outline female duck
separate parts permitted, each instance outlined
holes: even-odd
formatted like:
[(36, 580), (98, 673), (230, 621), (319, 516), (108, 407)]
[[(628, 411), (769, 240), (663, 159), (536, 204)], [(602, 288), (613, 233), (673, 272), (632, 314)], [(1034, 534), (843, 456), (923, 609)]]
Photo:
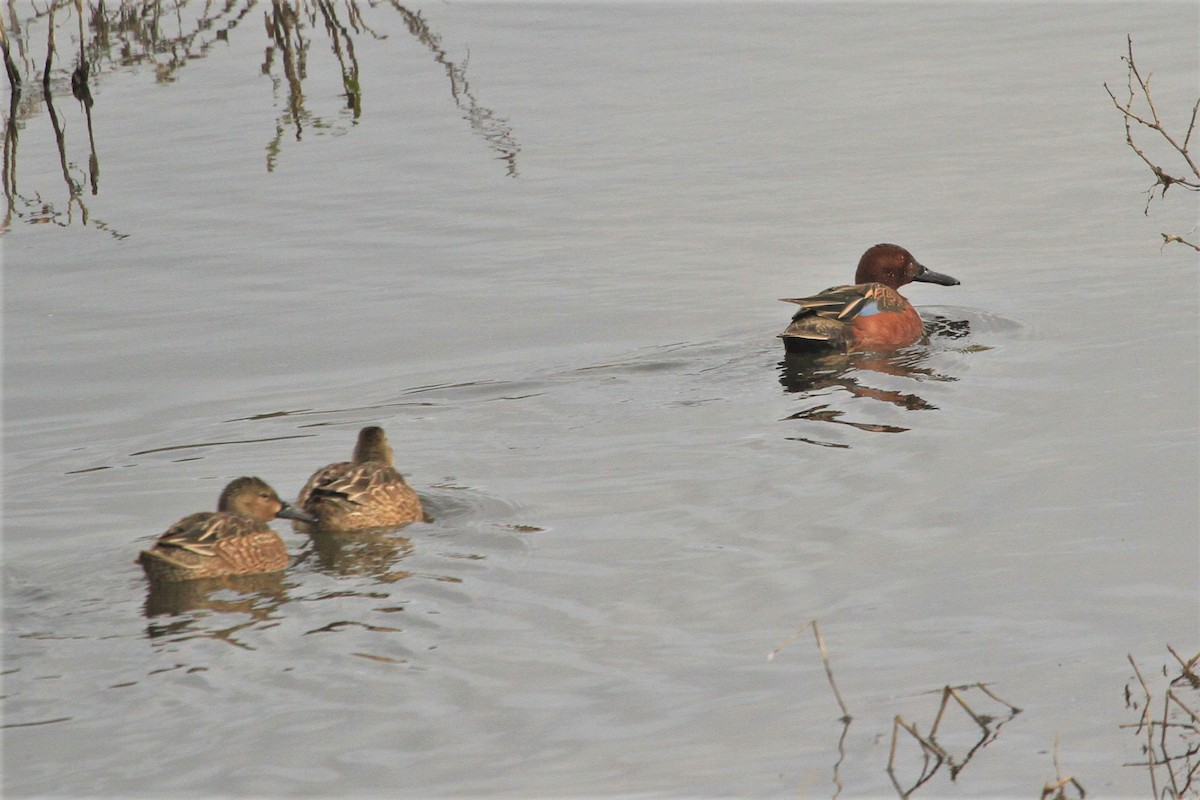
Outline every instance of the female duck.
[(161, 535), (153, 547), (140, 553), (138, 559), (152, 581), (178, 581), (225, 576), (257, 574), (281, 571), (288, 565), (288, 556), (282, 539), (266, 523), (276, 517), (315, 521), (312, 516), (283, 502), (271, 487), (257, 477), (241, 477), (229, 483), (220, 495), (217, 512), (199, 512), (183, 518)]
[[(351, 461), (330, 464), (315, 472), (301, 491), (295, 503), (317, 519), (310, 529), (331, 532), (342, 532), (400, 525), (424, 519), (423, 508), (417, 495), (395, 468), (393, 451), (382, 428), (370, 425), (360, 431)], [(308, 531), (310, 526), (294, 522), (295, 530)]]
[(808, 352), (833, 349), (848, 350), (889, 350), (908, 346), (920, 340), (924, 333), (923, 321), (911, 304), (896, 289), (913, 281), (951, 286), (961, 283), (957, 279), (928, 269), (916, 261), (907, 250), (894, 244), (876, 244), (866, 251), (858, 264), (854, 285), (836, 286), (810, 297), (782, 300), (802, 306), (781, 336), (788, 352)]

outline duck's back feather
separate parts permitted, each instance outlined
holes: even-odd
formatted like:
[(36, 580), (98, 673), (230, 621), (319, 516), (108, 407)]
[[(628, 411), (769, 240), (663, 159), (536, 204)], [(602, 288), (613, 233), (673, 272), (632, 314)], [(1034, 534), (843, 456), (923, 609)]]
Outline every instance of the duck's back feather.
[(803, 298), (787, 298), (783, 300), (800, 306), (787, 329), (780, 335), (788, 351), (801, 351), (817, 349), (846, 349), (852, 346), (870, 346), (876, 343), (873, 328), (888, 328), (888, 335), (916, 339), (920, 337), (921, 327), (919, 317), (909, 303), (893, 289), (880, 283), (865, 283), (832, 287), (816, 295)]
[(280, 537), (263, 522), (239, 513), (223, 512), (201, 512), (184, 517), (162, 534), (151, 549), (140, 552), (138, 560), (153, 580), (174, 581), (220, 576), (265, 573), (286, 569), (288, 562), (286, 548)]
[[(418, 496), (394, 467), (378, 461), (367, 461), (362, 463), (339, 462), (328, 465), (314, 473), (299, 494), (297, 504), (318, 518), (319, 522), (314, 527), (320, 530), (347, 531), (404, 524), (425, 518)], [(304, 523), (295, 523), (297, 530), (310, 530)]]

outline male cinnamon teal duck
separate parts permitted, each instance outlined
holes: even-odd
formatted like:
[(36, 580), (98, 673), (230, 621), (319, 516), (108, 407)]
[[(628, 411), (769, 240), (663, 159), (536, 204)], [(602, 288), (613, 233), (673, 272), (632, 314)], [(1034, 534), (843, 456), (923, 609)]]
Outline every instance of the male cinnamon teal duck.
[(896, 289), (913, 281), (957, 286), (960, 281), (950, 276), (932, 271), (917, 262), (907, 250), (895, 244), (882, 243), (869, 248), (863, 255), (857, 267), (854, 285), (835, 286), (811, 297), (782, 299), (802, 306), (781, 336), (788, 352), (807, 352), (832, 349), (853, 350), (886, 350), (908, 346), (920, 340), (924, 332), (922, 319), (910, 303)]
[(399, 525), (424, 519), (423, 508), (417, 495), (395, 468), (393, 451), (382, 428), (370, 425), (360, 431), (351, 461), (329, 464), (314, 473), (299, 494), (296, 504), (318, 519), (314, 525), (294, 523), (295, 530), (341, 532)]
[(199, 512), (183, 518), (162, 534), (152, 548), (140, 553), (138, 559), (150, 579), (156, 581), (177, 581), (224, 576), (268, 573), (286, 569), (288, 556), (282, 539), (266, 523), (276, 517), (315, 521), (315, 517), (282, 501), (270, 486), (257, 477), (241, 477), (229, 483), (220, 495), (217, 512)]

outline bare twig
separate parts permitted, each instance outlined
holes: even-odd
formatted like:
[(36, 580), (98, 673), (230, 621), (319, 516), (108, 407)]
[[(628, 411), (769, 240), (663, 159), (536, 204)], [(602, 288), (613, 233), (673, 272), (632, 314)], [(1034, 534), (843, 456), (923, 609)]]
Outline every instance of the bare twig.
[[(1147, 192), (1147, 202), (1143, 213), (1148, 215), (1150, 203), (1157, 192), (1161, 200), (1172, 185), (1178, 185), (1189, 191), (1200, 191), (1200, 169), (1189, 151), (1192, 136), (1196, 129), (1197, 117), (1200, 112), (1200, 98), (1193, 106), (1186, 131), (1181, 140), (1167, 130), (1155, 105), (1150, 86), (1150, 76), (1143, 77), (1134, 59), (1131, 36), (1127, 36), (1127, 55), (1122, 57), (1127, 67), (1127, 83), (1128, 95), (1124, 102), (1120, 101), (1107, 83), (1103, 84), (1112, 102), (1123, 116), (1127, 144), (1155, 175), (1155, 182)], [(1153, 132), (1170, 146), (1184, 162), (1171, 172), (1149, 157), (1133, 136), (1134, 123)], [(1164, 244), (1179, 243), (1200, 251), (1200, 246), (1179, 235), (1163, 233)], [(1146, 107), (1146, 111), (1134, 109), (1139, 99)]]

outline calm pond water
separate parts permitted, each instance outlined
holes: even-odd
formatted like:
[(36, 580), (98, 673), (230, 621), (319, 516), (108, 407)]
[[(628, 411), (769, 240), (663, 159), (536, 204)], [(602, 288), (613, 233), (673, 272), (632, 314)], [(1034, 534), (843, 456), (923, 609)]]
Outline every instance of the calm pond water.
[[(1170, 644), (1185, 656), (1199, 647), (1200, 289), (1195, 252), (1159, 239), (1196, 224), (1196, 196), (1174, 190), (1143, 214), (1150, 174), (1130, 150), (1103, 81), (1124, 92), (1127, 33), (1170, 127), (1185, 130), (1200, 70), (1197, 4), (323, 4), (195, 3), (87, 6), (82, 27), (91, 104), (71, 97), (82, 29), (73, 5), (9, 4), (4, 21), (25, 90), (11, 104), (4, 167), (9, 222), (3, 237), (3, 790), (7, 796), (893, 796), (922, 779), (921, 747), (895, 720), (929, 734), (946, 685), (989, 722), (981, 729), (951, 700), (935, 736), (950, 758), (915, 796), (1036, 796), (1059, 768), (1097, 796), (1147, 796), (1151, 784), (1126, 692), (1139, 690), (1128, 654), (1159, 692)], [(210, 507), (229, 478), (255, 473), (291, 497), (316, 467), (348, 457), (358, 427), (382, 424), (434, 521), (330, 543), (280, 529), (295, 559), (287, 574), (233, 586), (151, 594), (133, 556), (179, 516)], [(931, 325), (930, 341), (892, 356), (787, 364), (778, 339), (792, 308), (776, 301), (850, 281), (859, 254), (891, 240), (962, 285), (907, 287)], [(850, 722), (846, 726), (810, 630), (788, 639), (815, 618)], [(41, 85), (50, 24), (56, 31), (48, 102)]]

